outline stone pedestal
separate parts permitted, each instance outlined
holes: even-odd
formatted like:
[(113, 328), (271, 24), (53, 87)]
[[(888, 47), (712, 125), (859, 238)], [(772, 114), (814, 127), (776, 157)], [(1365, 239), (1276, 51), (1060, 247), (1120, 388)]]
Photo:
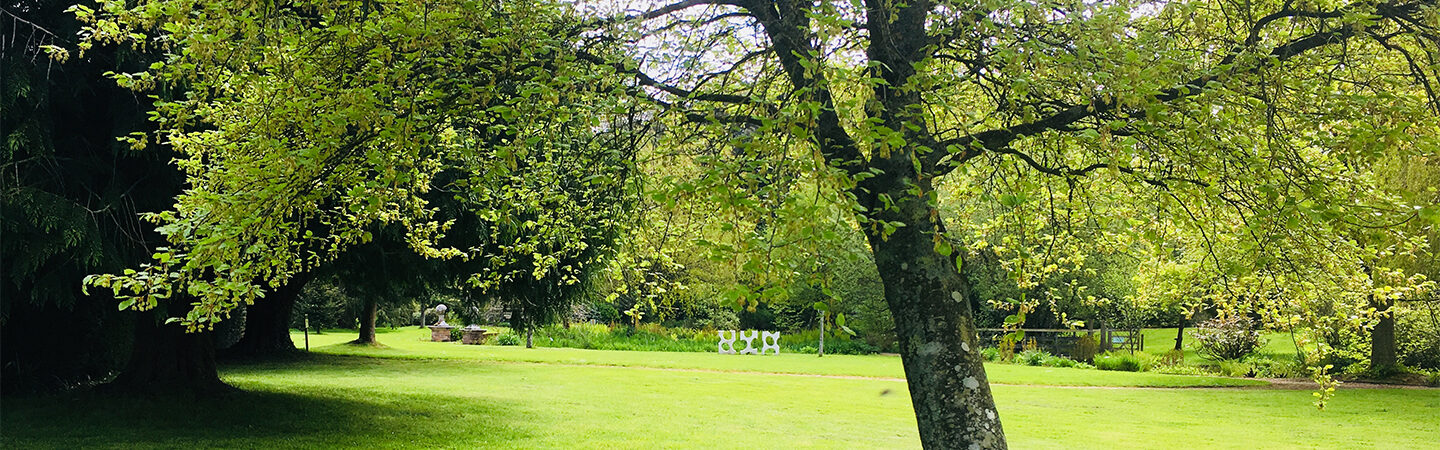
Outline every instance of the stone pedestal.
[(489, 334), (488, 334), (487, 330), (478, 328), (466, 328), (462, 330), (462, 344), (471, 345), (479, 345), (484, 343)]
[(455, 327), (446, 325), (433, 325), (428, 327), (432, 331), (431, 338), (432, 342), (447, 342), (451, 341), (451, 330)]

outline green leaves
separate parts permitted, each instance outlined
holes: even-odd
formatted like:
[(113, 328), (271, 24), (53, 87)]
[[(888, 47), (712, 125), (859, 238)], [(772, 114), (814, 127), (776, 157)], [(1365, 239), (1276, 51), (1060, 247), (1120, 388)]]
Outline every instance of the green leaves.
[(1007, 207), (1016, 207), (1025, 203), (1028, 197), (1028, 196), (1022, 193), (1021, 194), (1003, 193), (998, 198), (1000, 204)]
[(841, 330), (849, 335), (854, 336), (857, 334), (846, 325), (846, 319), (844, 313), (837, 313), (835, 321), (836, 324)]
[(943, 237), (936, 238), (935, 245), (935, 251), (942, 256), (949, 257), (952, 253), (953, 250), (949, 240)]
[[(565, 32), (575, 21), (566, 10), (550, 3), (492, 4), (459, 0), (428, 2), (381, 1), (383, 14), (355, 14), (350, 2), (319, 2), (301, 10), (203, 0), (182, 7), (160, 0), (138, 2), (104, 1), (99, 9), (75, 8), (86, 29), (86, 44), (164, 42), (165, 61), (137, 74), (113, 73), (116, 82), (135, 91), (183, 84), (186, 97), (158, 103), (152, 118), (161, 130), (155, 137), (179, 153), (176, 163), (186, 174), (189, 190), (176, 199), (174, 211), (153, 215), (174, 250), (155, 252), (151, 265), (89, 280), (112, 288), (126, 307), (147, 308), (176, 289), (192, 299), (196, 307), (181, 320), (193, 330), (211, 327), (236, 306), (257, 301), (267, 287), (319, 266), (349, 246), (370, 241), (376, 224), (399, 224), (414, 252), (432, 258), (484, 257), (496, 272), (477, 277), (483, 287), (521, 275), (573, 286), (616, 233), (618, 206), (631, 191), (625, 152), (600, 140), (618, 143), (630, 125), (614, 112), (622, 103), (608, 68), (578, 61)], [(511, 246), (496, 254), (464, 255), (471, 249), (443, 248), (443, 236), (454, 221), (439, 221), (426, 192), (448, 189), (487, 209), (475, 213), (501, 230), (509, 230)], [(447, 170), (475, 175), (462, 187), (439, 184), (436, 177)], [(131, 146), (142, 147), (148, 136), (128, 136)]]
[(1024, 313), (1018, 313), (1016, 314), (1011, 314), (1006, 316), (1002, 322), (1006, 325), (1018, 325), (1023, 323), (1024, 319)]
[(1429, 205), (1418, 208), (1417, 215), (1420, 219), (1433, 225), (1440, 225), (1440, 205)]

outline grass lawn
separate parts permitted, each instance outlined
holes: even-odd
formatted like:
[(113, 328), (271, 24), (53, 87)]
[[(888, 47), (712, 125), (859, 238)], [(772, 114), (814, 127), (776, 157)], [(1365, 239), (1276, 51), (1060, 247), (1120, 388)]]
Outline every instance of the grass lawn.
[[(1286, 332), (1264, 331), (1262, 337), (1266, 343), (1255, 352), (1257, 356), (1265, 357), (1280, 361), (1293, 361), (1296, 357), (1296, 347), (1290, 333)], [(1152, 355), (1159, 356), (1173, 350), (1177, 328), (1153, 328), (1143, 330), (1145, 346), (1144, 352)], [(1195, 328), (1186, 328), (1186, 334), (1182, 344), (1182, 350), (1185, 356), (1185, 362), (1192, 364), (1211, 364), (1215, 362), (1197, 352), (1198, 342), (1193, 335)]]
[[(320, 353), (410, 359), (450, 359), (561, 364), (757, 372), (890, 378), (904, 378), (903, 368), (898, 357), (878, 355), (829, 355), (822, 357), (806, 354), (785, 353), (760, 357), (724, 356), (712, 353), (678, 352), (614, 351), (561, 348), (540, 348), (528, 349), (518, 346), (468, 346), (455, 343), (434, 343), (429, 341), (429, 331), (424, 329), (403, 328), (379, 332), (379, 339), (386, 348), (340, 345), (355, 338), (354, 332), (332, 332), (310, 336), (312, 348)], [(1140, 386), (1163, 387), (1231, 386), (1265, 385), (1264, 381), (1217, 377), (1205, 377), (1123, 372), (1104, 373), (1094, 370), (991, 364), (986, 366), (991, 382), (1001, 384), (1061, 385), (1072, 386)], [(303, 336), (297, 333), (291, 336), (298, 343), (303, 343)]]
[[(245, 392), (218, 399), (96, 397), (88, 394), (6, 399), (0, 411), (0, 448), (158, 447), (177, 448), (309, 448), (318, 447), (385, 448), (557, 448), (746, 447), (911, 448), (919, 446), (904, 382), (895, 379), (784, 375), (771, 372), (892, 377), (899, 369), (897, 358), (788, 355), (773, 357), (627, 352), (476, 346), (421, 342), (417, 330), (407, 329), (380, 336), (390, 348), (359, 348), (336, 344), (350, 335), (311, 336), (314, 353), (292, 361), (225, 365), (222, 377)], [(991, 365), (995, 386), (999, 410), (1013, 448), (1207, 447), (1252, 448), (1432, 448), (1440, 435), (1440, 390), (1342, 390), (1330, 409), (1318, 411), (1310, 405), (1310, 391), (1264, 389), (1059, 387), (1026, 384), (1134, 385), (1153, 382), (1113, 372)]]

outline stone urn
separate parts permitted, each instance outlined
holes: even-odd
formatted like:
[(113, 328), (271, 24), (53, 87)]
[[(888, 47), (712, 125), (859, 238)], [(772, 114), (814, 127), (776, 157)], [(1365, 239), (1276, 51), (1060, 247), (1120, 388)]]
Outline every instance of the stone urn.
[(427, 327), (432, 331), (431, 338), (432, 342), (447, 342), (451, 341), (451, 331), (454, 327), (445, 323), (444, 313), (448, 309), (444, 304), (440, 304), (435, 307), (438, 318), (437, 323)]

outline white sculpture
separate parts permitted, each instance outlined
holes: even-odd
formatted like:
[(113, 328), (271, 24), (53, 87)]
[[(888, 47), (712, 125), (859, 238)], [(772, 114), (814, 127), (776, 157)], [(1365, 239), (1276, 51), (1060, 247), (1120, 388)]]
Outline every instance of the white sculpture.
[(754, 330), (740, 331), (740, 340), (743, 340), (746, 344), (745, 348), (738, 352), (740, 354), (758, 354), (758, 352), (753, 345), (753, 341), (758, 335), (758, 331)]
[(719, 354), (736, 354), (736, 350), (734, 348), (734, 343), (736, 339), (736, 331), (730, 329), (730, 338), (726, 339), (724, 330), (722, 330), (717, 332), (720, 340), (718, 346), (717, 345)]
[(434, 326), (449, 327), (445, 320), (445, 313), (448, 309), (446, 305), (442, 304), (439, 304), (434, 308), (436, 312), (438, 317), (438, 321)]
[(780, 348), (778, 344), (780, 337), (780, 332), (770, 332), (766, 331), (761, 333), (762, 339), (762, 347), (759, 354), (764, 355), (768, 351), (773, 350), (776, 355), (780, 354)]
[[(774, 332), (753, 330), (720, 330), (717, 333), (720, 339), (717, 348), (719, 354), (755, 354), (764, 355), (773, 350), (776, 355), (780, 354), (779, 340), (781, 332)], [(743, 349), (737, 352), (734, 345), (738, 335), (739, 340), (744, 341), (746, 345)], [(761, 336), (762, 344), (758, 351), (752, 341)], [(729, 332), (729, 338), (725, 337), (727, 331)]]

